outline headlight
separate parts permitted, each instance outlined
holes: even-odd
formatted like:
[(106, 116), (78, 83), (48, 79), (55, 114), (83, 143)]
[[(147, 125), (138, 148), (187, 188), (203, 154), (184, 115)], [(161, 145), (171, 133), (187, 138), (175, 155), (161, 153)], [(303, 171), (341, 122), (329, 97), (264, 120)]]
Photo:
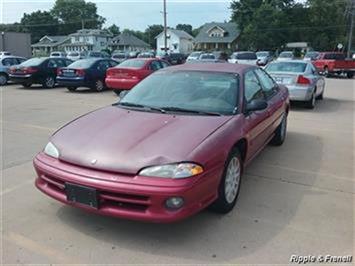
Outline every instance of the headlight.
[(44, 149), (44, 153), (47, 154), (47, 155), (55, 158), (59, 158), (59, 152), (57, 148), (50, 142), (49, 142)]
[(179, 163), (177, 164), (170, 164), (158, 166), (149, 167), (144, 169), (139, 172), (139, 175), (146, 176), (155, 177), (170, 178), (177, 179), (190, 177), (199, 174), (203, 172), (203, 168), (200, 165), (192, 163)]

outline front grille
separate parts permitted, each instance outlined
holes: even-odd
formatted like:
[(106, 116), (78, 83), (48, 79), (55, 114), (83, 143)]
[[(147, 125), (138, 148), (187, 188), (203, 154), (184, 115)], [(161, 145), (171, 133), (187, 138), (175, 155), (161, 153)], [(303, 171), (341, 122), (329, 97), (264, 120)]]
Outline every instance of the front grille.
[[(138, 195), (134, 194), (120, 193), (98, 189), (97, 191), (99, 196), (100, 207), (109, 207), (134, 211), (143, 212), (149, 207), (150, 203), (150, 197), (143, 195)], [(48, 175), (41, 175), (41, 179), (46, 182), (48, 186), (52, 189), (60, 192), (66, 195), (65, 188), (65, 182), (55, 177)]]

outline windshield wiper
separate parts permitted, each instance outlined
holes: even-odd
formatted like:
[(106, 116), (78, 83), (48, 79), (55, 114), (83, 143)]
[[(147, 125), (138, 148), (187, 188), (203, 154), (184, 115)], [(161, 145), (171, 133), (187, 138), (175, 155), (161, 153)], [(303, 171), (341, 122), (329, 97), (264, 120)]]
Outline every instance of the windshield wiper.
[(158, 111), (162, 113), (166, 113), (164, 112), (166, 111), (160, 108), (153, 107), (140, 104), (133, 103), (127, 102), (123, 102), (115, 104), (119, 106), (130, 107), (144, 109), (152, 110), (154, 111)]
[(221, 114), (220, 113), (212, 112), (203, 111), (187, 109), (178, 107), (162, 107), (161, 109), (166, 112), (172, 111), (173, 112), (189, 113), (194, 114), (204, 115), (217, 116), (221, 116)]

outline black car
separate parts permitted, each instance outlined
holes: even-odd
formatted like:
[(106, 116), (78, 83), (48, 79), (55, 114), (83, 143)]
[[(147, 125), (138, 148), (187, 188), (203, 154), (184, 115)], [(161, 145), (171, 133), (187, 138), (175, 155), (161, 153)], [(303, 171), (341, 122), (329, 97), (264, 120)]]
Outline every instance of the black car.
[(179, 53), (171, 53), (169, 56), (169, 60), (172, 65), (176, 65), (185, 63), (186, 59), (186, 55)]
[(43, 88), (53, 88), (56, 83), (56, 78), (58, 69), (70, 65), (73, 61), (66, 58), (50, 58), (43, 57), (39, 58), (32, 58), (23, 62), (19, 65), (10, 68), (10, 72), (9, 76), (11, 81), (22, 84), (25, 87), (29, 87), (33, 84), (41, 84)]
[(116, 66), (118, 63), (111, 59), (107, 59), (91, 58), (89, 59), (85, 59), (79, 60), (73, 63), (67, 67), (59, 69), (57, 79), (59, 85), (64, 86), (70, 91), (75, 91), (79, 87), (86, 87), (90, 88), (95, 91), (101, 91), (105, 89), (106, 85), (105, 86), (106, 71), (108, 68)]

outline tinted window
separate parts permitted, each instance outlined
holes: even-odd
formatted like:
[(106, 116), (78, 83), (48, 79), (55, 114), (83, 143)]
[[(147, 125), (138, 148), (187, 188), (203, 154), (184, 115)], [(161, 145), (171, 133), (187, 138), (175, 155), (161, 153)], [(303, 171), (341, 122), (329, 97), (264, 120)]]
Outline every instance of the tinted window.
[(100, 61), (97, 66), (97, 69), (101, 71), (106, 71), (110, 66), (110, 65), (108, 61), (104, 60), (105, 61)]
[(275, 92), (275, 84), (273, 80), (262, 70), (260, 69), (258, 69), (255, 71), (261, 83), (263, 91), (266, 97), (272, 96)]
[(20, 64), (26, 61), (28, 59), (21, 58), (17, 58), (17, 63)]
[(61, 55), (60, 53), (52, 53), (51, 56), (58, 57), (62, 56)]
[(316, 59), (319, 55), (319, 53), (317, 52), (308, 52), (305, 56), (304, 58)]
[(99, 58), (102, 57), (102, 54), (98, 52), (90, 52), (89, 55), (89, 57), (95, 57)]
[(246, 60), (256, 60), (257, 58), (255, 53), (238, 53), (234, 55), (235, 59)]
[(256, 53), (257, 57), (265, 57), (269, 56), (269, 52), (258, 52)]
[(295, 62), (277, 62), (269, 64), (266, 68), (266, 71), (269, 72), (286, 72), (301, 73), (305, 72), (307, 65), (307, 63)]
[(6, 58), (2, 60), (2, 65), (6, 66), (10, 66), (15, 65), (17, 64), (17, 60), (14, 58)]
[(202, 54), (200, 57), (200, 59), (203, 59), (201, 60), (206, 59), (215, 59), (215, 56), (212, 54)]
[(26, 62), (21, 63), (21, 66), (28, 67), (33, 66), (37, 66), (44, 62), (47, 59), (45, 58), (33, 58), (31, 59), (24, 61)]
[(124, 98), (120, 103), (127, 102), (162, 108), (167, 107), (173, 107), (208, 112), (216, 112), (229, 115), (233, 114), (237, 103), (238, 81), (234, 74), (229, 74), (209, 72), (193, 71), (170, 72), (162, 71), (149, 76), (137, 85)]
[(160, 69), (161, 67), (162, 69), (162, 66), (159, 61), (152, 61), (149, 66), (149, 70), (150, 68), (151, 70), (156, 71)]
[(146, 61), (144, 60), (127, 60), (118, 65), (121, 67), (139, 68), (142, 68), (145, 64)]
[(76, 61), (69, 65), (70, 68), (83, 68), (81, 69), (89, 68), (98, 60), (88, 59), (82, 59), (84, 60), (80, 60)]
[(163, 68), (169, 67), (170, 66), (167, 62), (163, 61), (160, 61), (162, 65)]
[(119, 59), (125, 59), (126, 57), (126, 55), (124, 54), (115, 54), (111, 57)]
[(281, 58), (292, 58), (293, 57), (293, 53), (291, 52), (283, 52), (278, 56)]
[(245, 87), (244, 94), (245, 99), (247, 103), (251, 102), (252, 100), (259, 99), (264, 99), (264, 96), (262, 88), (255, 74), (254, 75), (254, 71), (250, 71), (245, 74), (244, 87)]
[(59, 60), (49, 59), (47, 65), (49, 68), (56, 68), (62, 66), (64, 66), (63, 62), (61, 65)]

